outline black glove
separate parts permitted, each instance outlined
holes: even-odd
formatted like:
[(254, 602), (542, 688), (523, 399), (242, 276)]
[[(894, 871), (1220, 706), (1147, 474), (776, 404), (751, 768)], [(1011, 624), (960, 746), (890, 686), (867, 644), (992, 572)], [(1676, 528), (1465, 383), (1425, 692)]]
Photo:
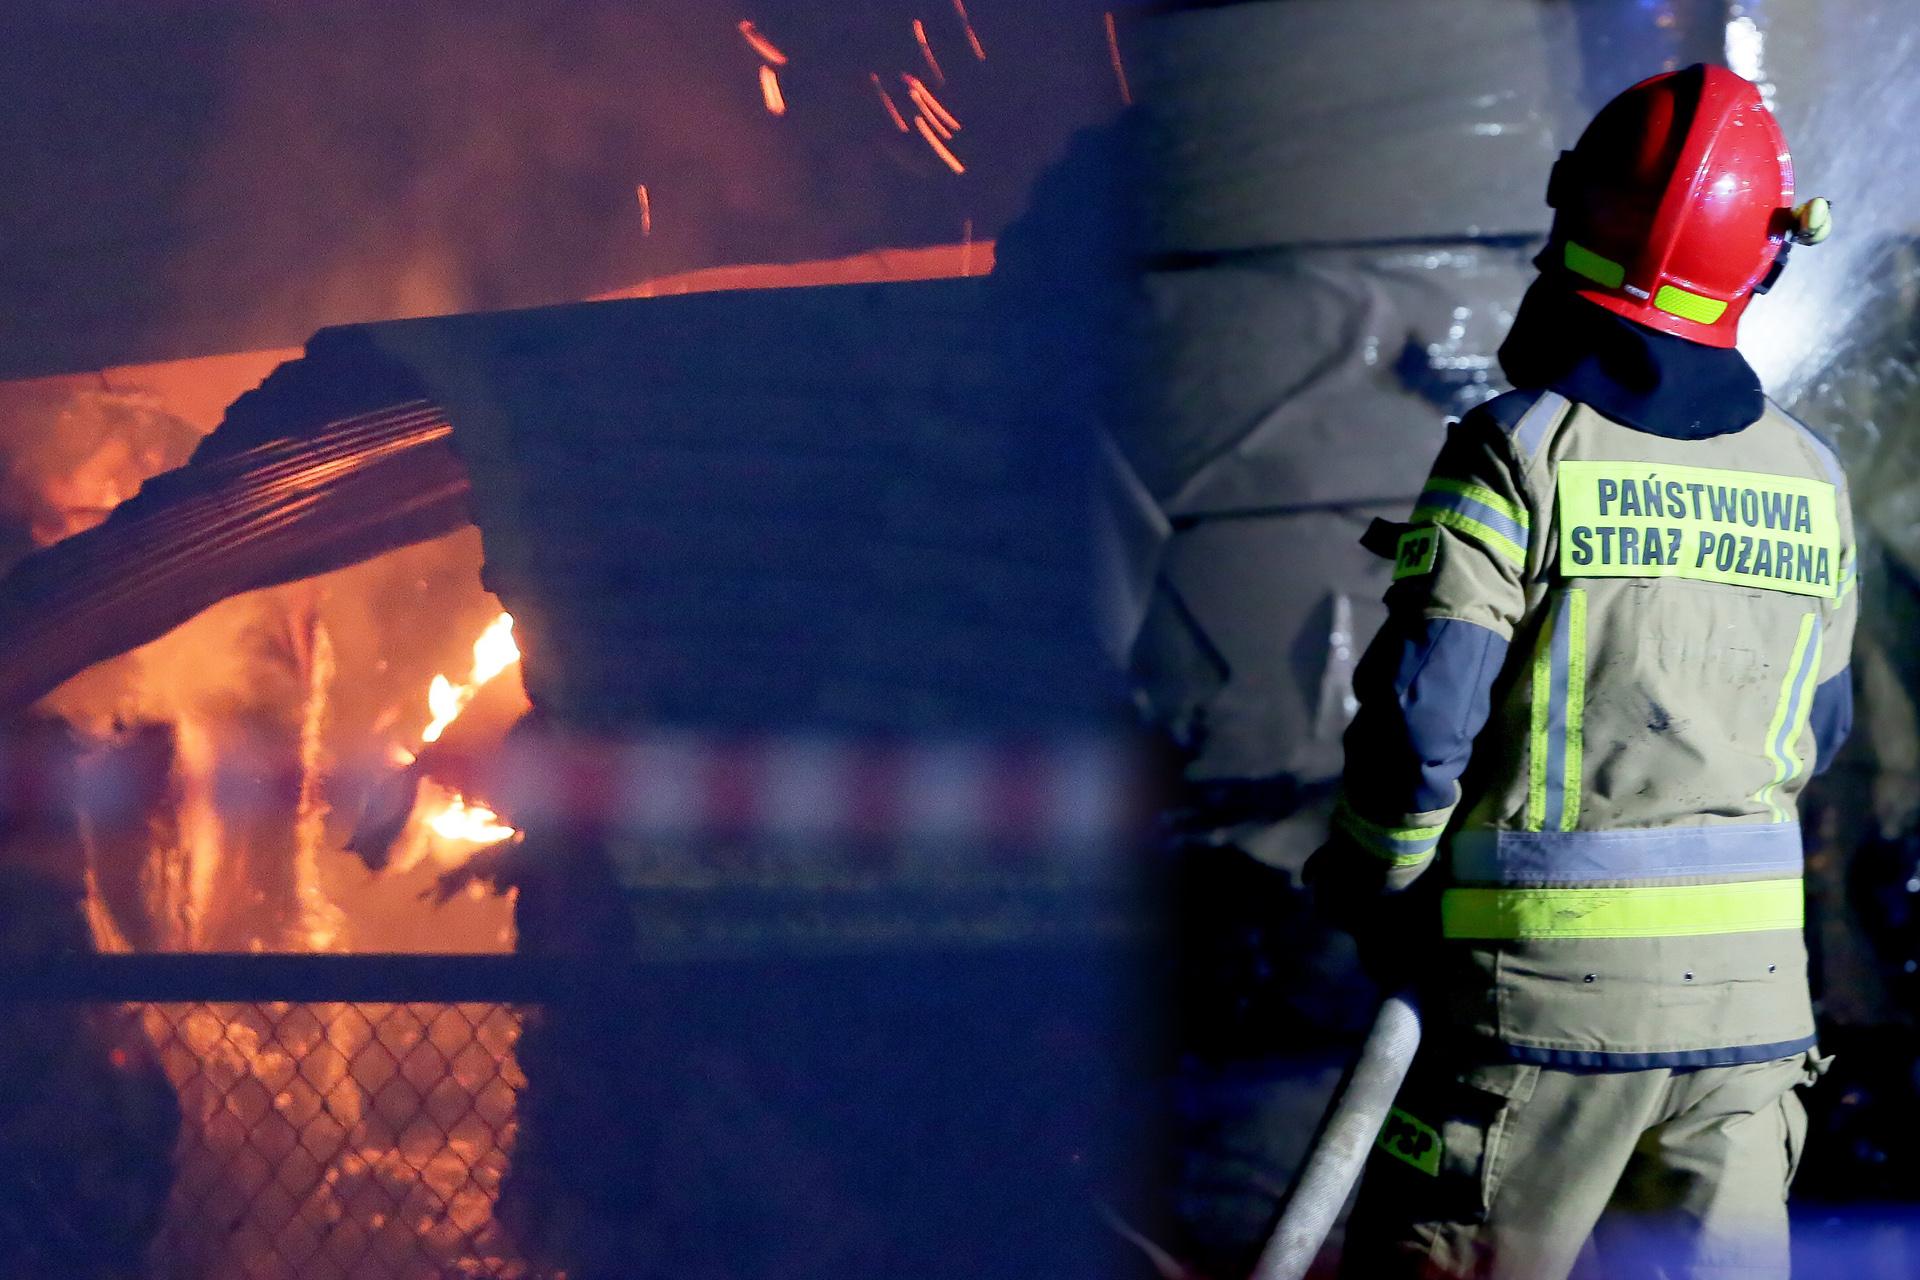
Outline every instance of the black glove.
[(1336, 832), (1309, 860), (1302, 876), (1323, 919), (1354, 936), (1363, 970), (1378, 986), (1390, 991), (1408, 987), (1435, 958), (1440, 937), (1436, 880), (1424, 875), (1404, 891), (1386, 891), (1386, 866), (1378, 857)]

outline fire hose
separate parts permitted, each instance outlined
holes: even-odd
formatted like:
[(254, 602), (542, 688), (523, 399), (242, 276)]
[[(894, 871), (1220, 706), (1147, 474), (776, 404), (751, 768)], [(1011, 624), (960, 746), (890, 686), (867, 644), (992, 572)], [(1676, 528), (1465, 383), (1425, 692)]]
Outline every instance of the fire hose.
[(1421, 1039), (1421, 1015), (1412, 994), (1404, 991), (1386, 997), (1355, 1062), (1335, 1092), (1290, 1193), (1283, 1202), (1275, 1225), (1249, 1280), (1299, 1280), (1306, 1276), (1342, 1209), (1407, 1074)]

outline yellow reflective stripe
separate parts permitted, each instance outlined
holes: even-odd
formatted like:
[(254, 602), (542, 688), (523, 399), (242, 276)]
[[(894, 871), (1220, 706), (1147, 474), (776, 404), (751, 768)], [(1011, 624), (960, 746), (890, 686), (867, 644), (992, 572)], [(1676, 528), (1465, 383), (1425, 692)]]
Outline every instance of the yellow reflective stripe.
[(1618, 288), (1624, 283), (1625, 269), (1622, 265), (1570, 241), (1565, 244), (1563, 262), (1568, 270), (1610, 288)]
[(1481, 485), (1439, 477), (1430, 477), (1424, 485), (1424, 489), (1454, 494), (1482, 504), (1507, 517), (1524, 529), (1530, 525), (1529, 515), (1524, 507)]
[(1416, 865), (1432, 856), (1445, 829), (1445, 825), (1391, 827), (1371, 822), (1353, 811), (1343, 796), (1336, 807), (1334, 823), (1370, 853), (1400, 868)]
[(1710, 298), (1670, 285), (1665, 285), (1657, 293), (1653, 301), (1656, 308), (1697, 323), (1712, 324), (1722, 317), (1729, 304), (1725, 301)]
[(1525, 567), (1525, 551), (1509, 537), (1471, 517), (1450, 509), (1428, 505), (1415, 507), (1411, 517), (1412, 523), (1429, 522), (1447, 527), (1474, 539), (1519, 567)]
[(1541, 630), (1532, 664), (1531, 681), (1529, 776), (1526, 830), (1540, 831), (1545, 824), (1547, 783), (1550, 748), (1549, 718), (1551, 705), (1551, 657), (1552, 627), (1551, 620)]
[(1570, 832), (1576, 828), (1583, 790), (1582, 761), (1583, 707), (1585, 692), (1586, 630), (1586, 604), (1584, 590), (1570, 589), (1567, 593), (1568, 658), (1565, 683), (1564, 742), (1564, 791), (1561, 830)]
[(1441, 913), (1444, 937), (1495, 940), (1670, 937), (1800, 929), (1804, 922), (1804, 883), (1797, 878), (1731, 884), (1539, 889), (1451, 888), (1442, 895)]
[(1856, 586), (1857, 576), (1855, 569), (1855, 550), (1850, 547), (1843, 551), (1840, 564), (1837, 597), (1842, 598)]
[(1775, 822), (1786, 821), (1787, 814), (1775, 798), (1778, 787), (1798, 773), (1798, 760), (1791, 749), (1810, 711), (1812, 673), (1817, 667), (1820, 644), (1816, 634), (1817, 615), (1810, 612), (1802, 616), (1793, 651), (1785, 669), (1775, 710), (1767, 728), (1763, 744), (1767, 758), (1774, 768), (1773, 776), (1755, 795), (1755, 800), (1768, 806)]

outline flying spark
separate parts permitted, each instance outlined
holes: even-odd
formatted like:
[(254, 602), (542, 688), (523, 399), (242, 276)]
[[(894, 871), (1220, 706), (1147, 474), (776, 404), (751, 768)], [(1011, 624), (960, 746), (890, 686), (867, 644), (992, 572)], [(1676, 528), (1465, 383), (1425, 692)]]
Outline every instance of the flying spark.
[(760, 81), (766, 109), (775, 116), (783, 116), (787, 110), (777, 75), (773, 67), (764, 64), (760, 69)]
[(1104, 25), (1112, 64), (1116, 77), (1122, 102), (1126, 105), (1132, 105), (1132, 100), (1118, 42), (1115, 19), (1112, 11), (1104, 13)]
[(984, 61), (986, 57), (984, 50), (972, 26), (964, 4), (964, 0), (954, 0), (954, 7), (963, 25), (970, 48), (977, 60)]
[(738, 29), (745, 40), (763, 60), (775, 66), (785, 66), (788, 62), (787, 56), (758, 30), (751, 21), (743, 20), (738, 24)]
[(960, 123), (917, 77), (903, 73), (902, 79), (908, 86), (909, 95), (914, 103), (924, 114), (944, 128), (949, 134), (961, 130)]
[(643, 237), (651, 234), (651, 223), (650, 200), (648, 189), (645, 184), (639, 184), (636, 189), (637, 197), (641, 215), (641, 226)]
[(877, 73), (870, 73), (870, 78), (884, 108), (892, 122), (900, 132), (905, 133), (912, 131), (884, 87)]
[(945, 86), (946, 77), (929, 44), (922, 21), (916, 17), (912, 24), (916, 40), (938, 84)]
[(955, 174), (965, 173), (965, 166), (943, 142), (929, 125), (924, 116), (916, 115), (914, 122), (920, 133), (934, 151)]

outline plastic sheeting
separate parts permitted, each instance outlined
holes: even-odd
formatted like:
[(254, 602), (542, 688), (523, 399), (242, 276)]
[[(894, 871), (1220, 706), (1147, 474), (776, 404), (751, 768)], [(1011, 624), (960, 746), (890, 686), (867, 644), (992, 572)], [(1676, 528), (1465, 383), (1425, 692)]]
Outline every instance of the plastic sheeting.
[[(1453, 247), (1277, 251), (1201, 268), (1157, 270), (1146, 281), (1160, 333), (1148, 412), (1133, 423), (1124, 448), (1169, 520), (1170, 538), (1159, 552), (1161, 605), (1140, 631), (1133, 655), (1158, 715), (1186, 738), (1195, 778), (1326, 778), (1335, 772), (1344, 717), (1323, 712), (1336, 631), (1363, 644), (1377, 626), (1388, 567), (1357, 543), (1371, 518), (1404, 519), (1442, 438), (1445, 420), (1489, 396), (1498, 384), (1493, 355), (1531, 270), (1529, 245), (1461, 245)], [(1335, 626), (1340, 609), (1351, 609), (1348, 626)]]
[(1291, 244), (1544, 232), (1548, 219), (1536, 179), (1555, 154), (1555, 122), (1570, 111), (1579, 81), (1569, 42), (1555, 37), (1572, 18), (1567, 6), (1527, 0), (1367, 0), (1289, 0), (1184, 13), (1159, 23), (1149, 42), (1141, 98), (1146, 115), (1144, 162), (1155, 172), (1151, 248), (1194, 254)]

